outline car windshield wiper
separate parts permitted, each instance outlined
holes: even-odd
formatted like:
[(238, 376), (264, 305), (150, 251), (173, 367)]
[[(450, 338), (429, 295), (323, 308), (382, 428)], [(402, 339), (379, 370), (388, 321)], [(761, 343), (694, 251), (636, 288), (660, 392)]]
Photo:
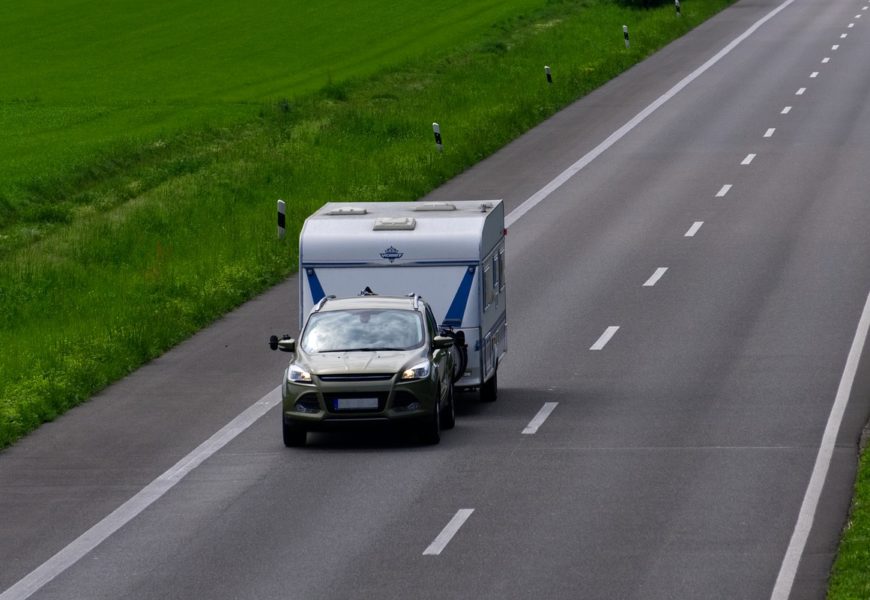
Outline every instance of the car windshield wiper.
[(354, 348), (338, 349), (322, 350), (319, 352), (324, 353), (351, 352), (362, 352), (385, 351), (400, 351), (405, 350), (405, 348), (391, 347), (363, 347), (361, 348)]

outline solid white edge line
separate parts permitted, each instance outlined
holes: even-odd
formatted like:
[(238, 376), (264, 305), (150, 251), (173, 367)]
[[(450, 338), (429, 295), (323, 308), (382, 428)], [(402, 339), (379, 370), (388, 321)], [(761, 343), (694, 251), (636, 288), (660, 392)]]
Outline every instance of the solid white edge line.
[(732, 184), (724, 184), (716, 194), (715, 197), (719, 198), (723, 197), (731, 190), (732, 186)]
[(524, 429), (521, 434), (534, 435), (551, 414), (558, 404), (557, 402), (545, 402), (543, 406)]
[(722, 59), (763, 25), (796, 0), (787, 0), (759, 20), (712, 57), (676, 84), (603, 141), (513, 210), (505, 219), (505, 227), (509, 228), (522, 217), (618, 141), (679, 92)]
[(684, 235), (684, 237), (694, 237), (697, 232), (699, 231), (703, 224), (703, 221), (695, 221), (692, 225), (687, 231)]
[[(168, 491), (178, 480), (245, 430), (271, 408), (280, 402), (280, 395), (267, 402), (263, 400), (275, 394), (274, 389), (234, 419), (171, 469), (159, 477), (112, 513), (0, 595), (0, 600), (24, 600), (72, 565)], [(702, 65), (684, 78), (619, 129), (506, 216), (505, 227), (509, 227), (617, 141), (623, 137), (657, 109), (707, 70), (717, 63), (764, 24), (792, 4), (796, 0), (786, 0), (750, 27)], [(258, 413), (251, 421), (244, 424), (239, 420), (248, 415)], [(166, 477), (174, 472), (177, 478), (170, 483)], [(199, 458), (193, 457), (198, 451), (206, 452)], [(132, 512), (144, 503), (138, 512)]]
[(603, 349), (608, 343), (616, 333), (619, 329), (619, 326), (609, 326), (593, 345), (590, 347), (590, 351), (599, 351)]
[(141, 513), (170, 490), (191, 471), (226, 445), (281, 402), (281, 388), (278, 386), (240, 414), (199, 446), (123, 504), (53, 556), (1, 594), (0, 600), (25, 600), (82, 558), (110, 536)]
[(824, 432), (809, 483), (800, 510), (799, 515), (771, 595), (771, 600), (787, 600), (790, 595), (799, 564), (812, 528), (815, 514), (833, 456), (835, 444), (848, 402), (870, 326), (870, 294), (868, 294), (848, 356), (835, 398)]
[(656, 285), (656, 284), (669, 269), (666, 267), (658, 267), (652, 275), (643, 285), (643, 287), (651, 287)]
[(474, 511), (474, 509), (460, 509), (430, 545), (424, 550), (423, 555), (439, 555)]

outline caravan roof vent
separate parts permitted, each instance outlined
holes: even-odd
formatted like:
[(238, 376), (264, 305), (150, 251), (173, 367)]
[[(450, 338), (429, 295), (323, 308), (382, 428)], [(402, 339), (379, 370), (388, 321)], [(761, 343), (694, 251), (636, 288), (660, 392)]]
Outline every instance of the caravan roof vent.
[(455, 211), (456, 207), (454, 204), (446, 202), (425, 202), (415, 206), (414, 210), (419, 212), (438, 211)]
[(411, 217), (384, 217), (376, 219), (373, 230), (378, 231), (414, 230), (416, 226), (416, 220)]
[(334, 208), (325, 213), (326, 214), (332, 216), (364, 215), (368, 212), (366, 208), (361, 207), (349, 206), (344, 206), (342, 207)]

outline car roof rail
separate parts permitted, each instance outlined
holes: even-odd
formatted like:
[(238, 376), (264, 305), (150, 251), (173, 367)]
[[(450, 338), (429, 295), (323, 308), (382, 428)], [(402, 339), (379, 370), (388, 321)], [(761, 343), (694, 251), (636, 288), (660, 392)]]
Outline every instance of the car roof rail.
[(414, 293), (410, 293), (406, 295), (413, 300), (413, 307), (415, 310), (419, 310), (419, 302), (422, 298), (423, 297), (418, 294)]
[(313, 310), (315, 313), (320, 311), (323, 306), (328, 300), (334, 299), (337, 297), (334, 295), (327, 295), (329, 296), (324, 296), (315, 306)]

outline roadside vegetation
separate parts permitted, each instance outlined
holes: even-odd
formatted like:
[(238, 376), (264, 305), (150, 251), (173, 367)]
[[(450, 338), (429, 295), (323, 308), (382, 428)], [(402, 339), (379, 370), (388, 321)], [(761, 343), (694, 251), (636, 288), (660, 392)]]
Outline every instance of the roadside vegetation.
[[(257, 2), (265, 12), (256, 23), (237, 18), (187, 40), (190, 22), (200, 18), (194, 0), (171, 4), (184, 14), (173, 34), (160, 10), (130, 3), (131, 20), (164, 19), (159, 27), (105, 41), (98, 21), (121, 18), (95, 2), (92, 15), (71, 14), (93, 5), (71, 1), (18, 4), (2, 34), (21, 70), (9, 74), (9, 61), (1, 68), (0, 122), (13, 133), (0, 146), (0, 448), (52, 419), (293, 272), (301, 220), (327, 200), (414, 200), (725, 7), (730, 0), (688, 0), (677, 17), (673, 5), (641, 10), (603, 0), (528, 0), (430, 3), (453, 15), (448, 26), (404, 27), (421, 15), (400, 15), (403, 25), (384, 29), (374, 22), (370, 51), (354, 52), (358, 39), (339, 49), (347, 64), (337, 69), (299, 66), (300, 75), (277, 76), (266, 41), (241, 65), (230, 59), (249, 47), (232, 39), (236, 24), (254, 30), (279, 18), (265, 10), (276, 2)], [(80, 74), (58, 49), (47, 72), (39, 73), (41, 62), (27, 59), (26, 18), (45, 21), (46, 37), (30, 36), (47, 53), (53, 36), (73, 22), (79, 30), (93, 26), (84, 44), (97, 60)], [(197, 50), (215, 33), (238, 49), (226, 52), (227, 62), (208, 63), (209, 79), (195, 63), (222, 53), (219, 47)], [(280, 59), (304, 52), (303, 39), (279, 34), (279, 27), (270, 29)], [(288, 201), (288, 236), (281, 242), (275, 236), (275, 200)], [(439, 154), (432, 139), (431, 122), (440, 121), (446, 150)], [(93, 90), (94, 104), (83, 98), (64, 100), (80, 89)], [(386, 1), (368, 0), (364, 4), (383, 7), (376, 20), (389, 18)], [(163, 104), (148, 94), (156, 88), (175, 100)], [(622, 24), (631, 27), (631, 49), (623, 46)], [(152, 48), (145, 43), (156, 30), (167, 36)], [(111, 55), (126, 52), (143, 62), (132, 64)], [(542, 66), (552, 66), (554, 83), (547, 85)], [(321, 3), (334, 10), (363, 3)], [(408, 37), (420, 44), (398, 52)], [(197, 100), (184, 95), (195, 88), (203, 91)], [(117, 81), (116, 104), (107, 102)], [(468, 30), (456, 24), (478, 18)], [(70, 14), (52, 14), (61, 3)], [(21, 16), (22, 6), (41, 13)]]
[(867, 600), (870, 596), (870, 452), (865, 445), (861, 455), (852, 506), (848, 521), (833, 569), (829, 585), (828, 600)]

